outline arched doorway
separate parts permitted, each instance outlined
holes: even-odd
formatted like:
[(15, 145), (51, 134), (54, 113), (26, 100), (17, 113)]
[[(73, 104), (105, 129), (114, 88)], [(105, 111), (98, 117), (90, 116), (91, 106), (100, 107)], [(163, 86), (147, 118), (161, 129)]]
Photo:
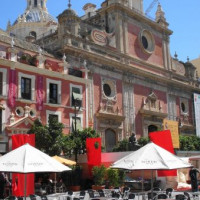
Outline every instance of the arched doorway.
[(107, 129), (105, 132), (105, 144), (106, 152), (111, 152), (112, 150), (116, 144), (116, 137), (117, 139), (116, 134), (112, 129)]
[(154, 125), (149, 125), (148, 128), (148, 134), (152, 132), (158, 131), (158, 127)]

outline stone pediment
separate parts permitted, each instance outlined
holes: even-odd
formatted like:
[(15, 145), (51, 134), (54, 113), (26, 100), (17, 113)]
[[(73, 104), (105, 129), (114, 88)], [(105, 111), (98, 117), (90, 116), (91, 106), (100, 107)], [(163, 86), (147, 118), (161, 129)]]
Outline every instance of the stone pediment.
[(19, 132), (21, 130), (23, 133), (29, 131), (27, 130), (31, 130), (30, 129), (34, 123), (34, 120), (30, 117), (24, 117), (22, 118), (6, 127), (7, 130)]
[(167, 113), (165, 113), (163, 112), (161, 103), (158, 99), (155, 93), (153, 91), (146, 97), (147, 98), (143, 97), (143, 104), (140, 110), (140, 112), (142, 115), (151, 116), (156, 116), (162, 118), (163, 118), (167, 117)]

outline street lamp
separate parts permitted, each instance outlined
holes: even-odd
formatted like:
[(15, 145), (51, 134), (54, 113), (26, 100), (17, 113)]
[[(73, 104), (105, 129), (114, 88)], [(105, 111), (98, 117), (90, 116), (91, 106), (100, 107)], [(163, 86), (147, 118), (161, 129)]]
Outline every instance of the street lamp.
[[(76, 143), (77, 140), (76, 139), (78, 138), (77, 129), (77, 114), (81, 107), (82, 102), (82, 98), (80, 94), (73, 93), (74, 107), (74, 118), (75, 116), (74, 123), (74, 131), (75, 143)], [(74, 149), (75, 160), (76, 164), (78, 160), (78, 149), (81, 148), (77, 146), (79, 145), (75, 144), (75, 148)]]

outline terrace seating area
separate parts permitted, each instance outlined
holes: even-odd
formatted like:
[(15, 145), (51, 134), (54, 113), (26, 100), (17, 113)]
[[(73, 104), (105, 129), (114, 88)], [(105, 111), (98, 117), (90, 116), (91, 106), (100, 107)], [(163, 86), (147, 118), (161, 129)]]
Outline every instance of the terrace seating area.
[[(65, 192), (59, 193), (55, 193), (47, 195), (30, 195), (25, 199), (29, 200), (158, 200), (162, 199), (173, 200), (199, 200), (200, 198), (200, 192), (184, 192), (176, 191), (171, 188), (167, 188), (166, 190), (162, 190), (158, 188), (153, 188), (152, 190), (140, 192), (136, 192), (127, 187), (123, 188), (105, 189), (98, 190), (94, 190), (90, 189), (88, 190), (74, 191), (69, 190)], [(5, 199), (8, 200), (22, 200), (26, 198), (22, 197), (20, 197), (10, 196)]]

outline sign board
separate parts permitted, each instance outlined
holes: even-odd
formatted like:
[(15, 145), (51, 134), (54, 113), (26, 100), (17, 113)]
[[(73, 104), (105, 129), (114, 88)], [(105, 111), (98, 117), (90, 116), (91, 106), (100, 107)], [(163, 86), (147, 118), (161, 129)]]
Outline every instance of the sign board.
[(173, 147), (174, 148), (178, 148), (180, 147), (179, 140), (179, 134), (178, 127), (178, 123), (179, 122), (175, 121), (165, 119), (164, 118), (163, 123), (164, 130), (170, 130), (172, 139)]
[(198, 94), (194, 93), (194, 106), (195, 118), (196, 130), (196, 134), (199, 138), (200, 136), (200, 94)]

